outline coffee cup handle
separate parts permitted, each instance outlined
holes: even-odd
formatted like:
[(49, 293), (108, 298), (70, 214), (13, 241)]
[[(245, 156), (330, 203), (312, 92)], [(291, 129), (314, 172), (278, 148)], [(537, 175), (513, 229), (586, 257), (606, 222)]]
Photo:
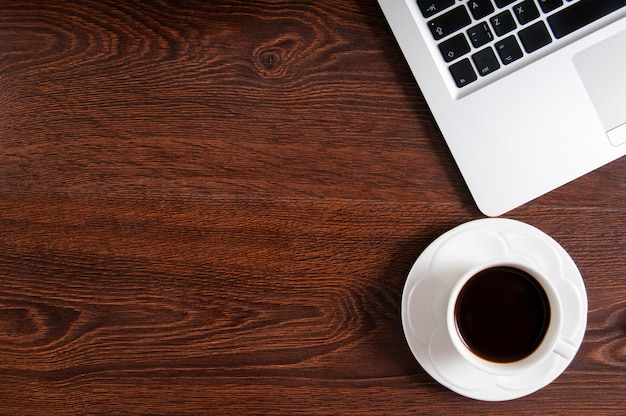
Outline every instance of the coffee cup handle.
[(576, 355), (577, 349), (575, 345), (571, 342), (563, 338), (559, 338), (553, 351), (558, 355), (566, 359), (571, 359)]

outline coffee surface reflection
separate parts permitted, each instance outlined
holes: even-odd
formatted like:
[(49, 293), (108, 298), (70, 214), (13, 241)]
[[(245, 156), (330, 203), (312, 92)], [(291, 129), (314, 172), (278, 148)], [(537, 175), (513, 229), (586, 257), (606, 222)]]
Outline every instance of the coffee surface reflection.
[(521, 360), (533, 353), (541, 343), (547, 331), (550, 320), (550, 306), (547, 295), (542, 287), (529, 273), (512, 267), (492, 267), (479, 272), (469, 279), (460, 292), (455, 305), (455, 319), (458, 333), (468, 349), (478, 356), (486, 360), (498, 363), (509, 363)]

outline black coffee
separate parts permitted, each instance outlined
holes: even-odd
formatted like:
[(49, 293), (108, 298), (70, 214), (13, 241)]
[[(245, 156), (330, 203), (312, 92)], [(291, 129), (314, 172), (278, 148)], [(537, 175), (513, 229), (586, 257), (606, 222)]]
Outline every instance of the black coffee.
[(487, 360), (500, 363), (508, 363), (520, 360), (528, 356), (539, 346), (547, 331), (550, 319), (550, 307), (546, 293), (539, 283), (526, 272), (512, 267), (495, 267), (481, 271), (471, 278), (461, 290), (455, 305), (455, 316), (458, 332), (469, 349), (475, 354)]

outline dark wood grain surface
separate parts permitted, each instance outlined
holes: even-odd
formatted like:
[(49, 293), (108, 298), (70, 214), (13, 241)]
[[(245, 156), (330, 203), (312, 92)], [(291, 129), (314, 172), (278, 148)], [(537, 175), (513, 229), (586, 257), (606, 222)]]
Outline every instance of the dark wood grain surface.
[(506, 215), (538, 227), (559, 241), (575, 260), (584, 277), (589, 299), (588, 327), (583, 344), (573, 363), (553, 384), (528, 397), (504, 403), (486, 403), (464, 398), (438, 385), (416, 362), (404, 341), (398, 309), (403, 285), (412, 263), (430, 242), (449, 228), (480, 217), (375, 0), (257, 1), (132, 1), (2, 0), (0, 7), (0, 414), (490, 414), (624, 414), (626, 387), (626, 159), (619, 160)]

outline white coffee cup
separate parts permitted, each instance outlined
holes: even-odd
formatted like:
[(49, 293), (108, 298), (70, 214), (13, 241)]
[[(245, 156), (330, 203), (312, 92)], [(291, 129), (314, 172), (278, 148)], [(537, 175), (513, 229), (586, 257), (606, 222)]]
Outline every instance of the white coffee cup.
[[(465, 360), (477, 368), (494, 375), (514, 375), (541, 364), (552, 354), (557, 354), (567, 359), (572, 359), (577, 349), (561, 338), (563, 316), (560, 296), (549, 278), (530, 264), (521, 261), (493, 260), (474, 267), (464, 273), (453, 286), (448, 299), (446, 321), (447, 330), (454, 347)], [(528, 335), (528, 344), (534, 346), (527, 351), (523, 351), (515, 358), (506, 357), (502, 351), (498, 357), (501, 344), (508, 345), (511, 350), (521, 349), (514, 340), (522, 335)], [(489, 330), (495, 321), (499, 329), (511, 322), (511, 327), (504, 331), (488, 334), (494, 343), (485, 338), (485, 331)], [(473, 343), (466, 333), (473, 333), (478, 342)], [(539, 300), (544, 303), (546, 310), (538, 311)], [(475, 345), (487, 345), (486, 349), (476, 349)], [(522, 316), (527, 307), (528, 315)], [(460, 315), (464, 309), (466, 314)], [(490, 354), (484, 353), (490, 349)], [(539, 320), (544, 319), (543, 325)]]

